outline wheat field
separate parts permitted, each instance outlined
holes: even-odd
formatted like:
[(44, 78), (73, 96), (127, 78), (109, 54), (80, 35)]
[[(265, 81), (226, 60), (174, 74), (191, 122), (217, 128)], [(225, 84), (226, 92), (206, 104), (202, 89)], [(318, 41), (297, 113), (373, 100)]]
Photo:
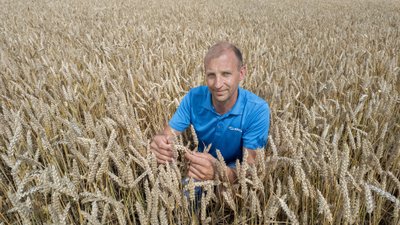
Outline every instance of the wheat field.
[[(98, 0), (72, 1), (49, 0), (23, 1), (0, 0), (0, 224), (302, 224), (399, 224), (400, 200), (400, 0), (377, 1), (267, 0), (232, 1), (188, 0)], [(237, 163), (238, 182), (233, 184), (226, 181), (224, 172), (219, 171), (215, 181), (181, 183), (187, 166), (181, 156), (172, 164), (158, 166), (148, 149), (152, 136), (160, 131), (174, 112), (184, 94), (191, 88), (204, 83), (202, 58), (209, 47), (219, 40), (231, 41), (241, 49), (249, 72), (241, 86), (264, 98), (271, 107), (271, 125), (267, 148), (259, 153), (255, 164)], [(196, 137), (188, 132), (175, 143), (177, 149), (196, 150)], [(195, 187), (203, 188), (201, 201), (197, 205), (193, 195)], [(222, 168), (225, 164), (220, 158), (217, 167)]]

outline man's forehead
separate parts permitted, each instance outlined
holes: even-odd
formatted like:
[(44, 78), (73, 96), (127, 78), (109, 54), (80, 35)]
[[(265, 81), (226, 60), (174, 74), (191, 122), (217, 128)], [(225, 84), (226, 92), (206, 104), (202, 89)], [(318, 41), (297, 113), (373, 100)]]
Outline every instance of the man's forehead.
[(232, 49), (224, 47), (220, 47), (218, 48), (210, 49), (206, 54), (205, 59), (211, 59), (220, 57), (221, 55), (230, 54), (234, 54), (234, 51)]
[(224, 49), (218, 52), (213, 53), (215, 54), (210, 54), (206, 55), (206, 56), (204, 60), (204, 66), (207, 67), (207, 66), (212, 60), (217, 59), (223, 57), (227, 57), (231, 59), (232, 60), (234, 60), (237, 65), (239, 62), (239, 61), (236, 56), (232, 49)]

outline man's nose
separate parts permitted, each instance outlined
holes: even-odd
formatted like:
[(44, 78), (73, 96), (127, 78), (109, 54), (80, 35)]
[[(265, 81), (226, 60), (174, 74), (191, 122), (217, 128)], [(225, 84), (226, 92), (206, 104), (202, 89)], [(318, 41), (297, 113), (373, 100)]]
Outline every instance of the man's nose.
[(223, 85), (223, 80), (220, 76), (216, 76), (215, 83), (215, 88), (218, 89), (222, 87)]

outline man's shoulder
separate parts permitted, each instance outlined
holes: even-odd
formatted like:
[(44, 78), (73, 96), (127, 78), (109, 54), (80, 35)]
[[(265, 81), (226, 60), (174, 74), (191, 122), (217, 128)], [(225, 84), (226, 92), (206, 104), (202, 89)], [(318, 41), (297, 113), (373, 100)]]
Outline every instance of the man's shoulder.
[(188, 93), (189, 96), (190, 94), (190, 98), (194, 100), (198, 100), (205, 99), (207, 97), (208, 93), (208, 87), (206, 86), (196, 86), (198, 87), (191, 88)]
[(189, 91), (189, 93), (194, 94), (207, 95), (208, 89), (208, 87), (206, 86), (196, 86), (198, 87), (191, 88)]
[[(262, 98), (254, 93), (248, 90), (243, 90), (243, 94), (245, 95), (245, 104), (243, 114), (244, 118), (246, 118), (244, 124), (243, 123), (244, 128), (254, 127), (255, 125), (257, 128), (257, 124), (269, 124), (270, 116), (270, 109), (268, 104), (267, 101)], [(265, 127), (261, 129), (268, 129), (268, 127)]]
[(265, 100), (254, 93), (248, 90), (241, 88), (240, 91), (242, 91), (244, 97), (246, 102), (246, 105), (251, 105), (257, 107), (268, 109), (269, 109), (268, 103)]

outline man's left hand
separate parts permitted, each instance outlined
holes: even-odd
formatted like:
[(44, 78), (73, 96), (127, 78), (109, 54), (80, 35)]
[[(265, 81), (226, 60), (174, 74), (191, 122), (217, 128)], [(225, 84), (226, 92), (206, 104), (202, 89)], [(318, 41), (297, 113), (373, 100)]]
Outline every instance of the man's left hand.
[(216, 169), (215, 168), (215, 162), (218, 160), (212, 156), (212, 155), (208, 153), (194, 152), (188, 152), (185, 154), (185, 158), (189, 161), (188, 176), (201, 181), (214, 179)]

